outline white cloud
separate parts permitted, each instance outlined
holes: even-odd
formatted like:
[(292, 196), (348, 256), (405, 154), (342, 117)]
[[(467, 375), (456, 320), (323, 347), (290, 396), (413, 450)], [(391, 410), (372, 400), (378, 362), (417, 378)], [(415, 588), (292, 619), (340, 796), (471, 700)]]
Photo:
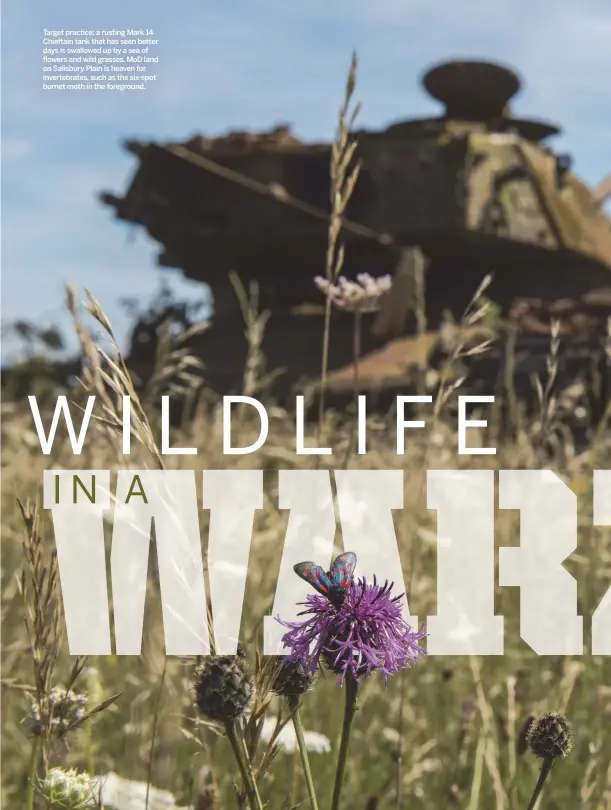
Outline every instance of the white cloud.
[(2, 159), (15, 161), (25, 157), (31, 156), (35, 151), (35, 144), (31, 141), (27, 139), (6, 137), (0, 141), (0, 150)]

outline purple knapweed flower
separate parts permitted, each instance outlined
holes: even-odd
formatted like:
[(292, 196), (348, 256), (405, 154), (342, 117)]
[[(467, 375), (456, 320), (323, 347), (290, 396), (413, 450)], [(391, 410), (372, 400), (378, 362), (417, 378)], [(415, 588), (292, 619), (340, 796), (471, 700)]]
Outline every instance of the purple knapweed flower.
[(387, 683), (390, 675), (410, 665), (426, 653), (417, 642), (426, 636), (422, 629), (416, 632), (403, 620), (401, 603), (402, 595), (391, 597), (392, 584), (379, 585), (374, 577), (373, 584), (368, 584), (364, 578), (354, 582), (342, 605), (337, 608), (322, 594), (309, 594), (304, 604), (307, 608), (298, 615), (307, 617), (301, 621), (291, 622), (278, 621), (290, 630), (281, 639), (290, 652), (290, 658), (312, 672), (320, 667), (321, 658), (327, 667), (339, 675), (341, 684), (348, 675), (358, 682), (378, 671)]
[(390, 290), (392, 286), (392, 278), (388, 274), (376, 279), (365, 273), (357, 275), (357, 282), (351, 281), (343, 276), (339, 277), (336, 285), (319, 276), (314, 279), (316, 285), (323, 294), (339, 309), (355, 313), (371, 313), (379, 310), (381, 300)]

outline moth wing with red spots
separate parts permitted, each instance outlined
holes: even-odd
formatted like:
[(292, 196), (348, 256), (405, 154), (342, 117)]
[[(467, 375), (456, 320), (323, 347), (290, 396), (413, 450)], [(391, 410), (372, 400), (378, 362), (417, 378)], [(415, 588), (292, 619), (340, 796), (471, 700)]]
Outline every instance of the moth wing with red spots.
[(335, 586), (347, 591), (351, 586), (356, 565), (357, 559), (355, 554), (351, 552), (347, 552), (340, 555), (336, 558), (328, 575), (329, 578)]
[(314, 587), (316, 591), (328, 597), (331, 588), (333, 584), (330, 576), (326, 573), (322, 567), (310, 561), (298, 563), (294, 566), (294, 570), (297, 575)]

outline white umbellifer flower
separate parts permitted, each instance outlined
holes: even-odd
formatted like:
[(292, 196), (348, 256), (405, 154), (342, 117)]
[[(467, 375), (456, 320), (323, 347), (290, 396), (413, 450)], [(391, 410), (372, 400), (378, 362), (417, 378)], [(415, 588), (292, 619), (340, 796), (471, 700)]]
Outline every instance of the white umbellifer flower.
[[(307, 751), (315, 753), (328, 753), (331, 749), (331, 745), (329, 739), (324, 735), (311, 731), (305, 731), (304, 735)], [(282, 751), (288, 754), (294, 753), (297, 749), (297, 740), (293, 726), (290, 721), (284, 727), (276, 739), (276, 742)], [(270, 741), (277, 721), (273, 718), (269, 717), (264, 720), (261, 735), (261, 740), (266, 743)]]
[(54, 768), (49, 770), (45, 778), (40, 782), (39, 791), (48, 803), (49, 810), (87, 810), (98, 807), (96, 800), (98, 781), (83, 773), (79, 774), (74, 769), (66, 771), (60, 768)]

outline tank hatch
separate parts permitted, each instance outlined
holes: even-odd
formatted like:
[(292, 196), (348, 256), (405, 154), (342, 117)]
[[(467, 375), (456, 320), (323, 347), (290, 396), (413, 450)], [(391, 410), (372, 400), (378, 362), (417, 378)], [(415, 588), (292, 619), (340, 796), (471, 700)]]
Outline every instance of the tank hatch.
[(516, 118), (511, 115), (510, 102), (522, 89), (522, 81), (517, 73), (505, 66), (493, 62), (475, 60), (463, 61), (456, 60), (439, 64), (425, 72), (421, 81), (424, 88), (429, 94), (445, 106), (444, 119), (486, 124), (488, 131), (510, 131), (528, 140), (539, 141), (561, 132), (560, 128), (554, 124), (544, 121)]

